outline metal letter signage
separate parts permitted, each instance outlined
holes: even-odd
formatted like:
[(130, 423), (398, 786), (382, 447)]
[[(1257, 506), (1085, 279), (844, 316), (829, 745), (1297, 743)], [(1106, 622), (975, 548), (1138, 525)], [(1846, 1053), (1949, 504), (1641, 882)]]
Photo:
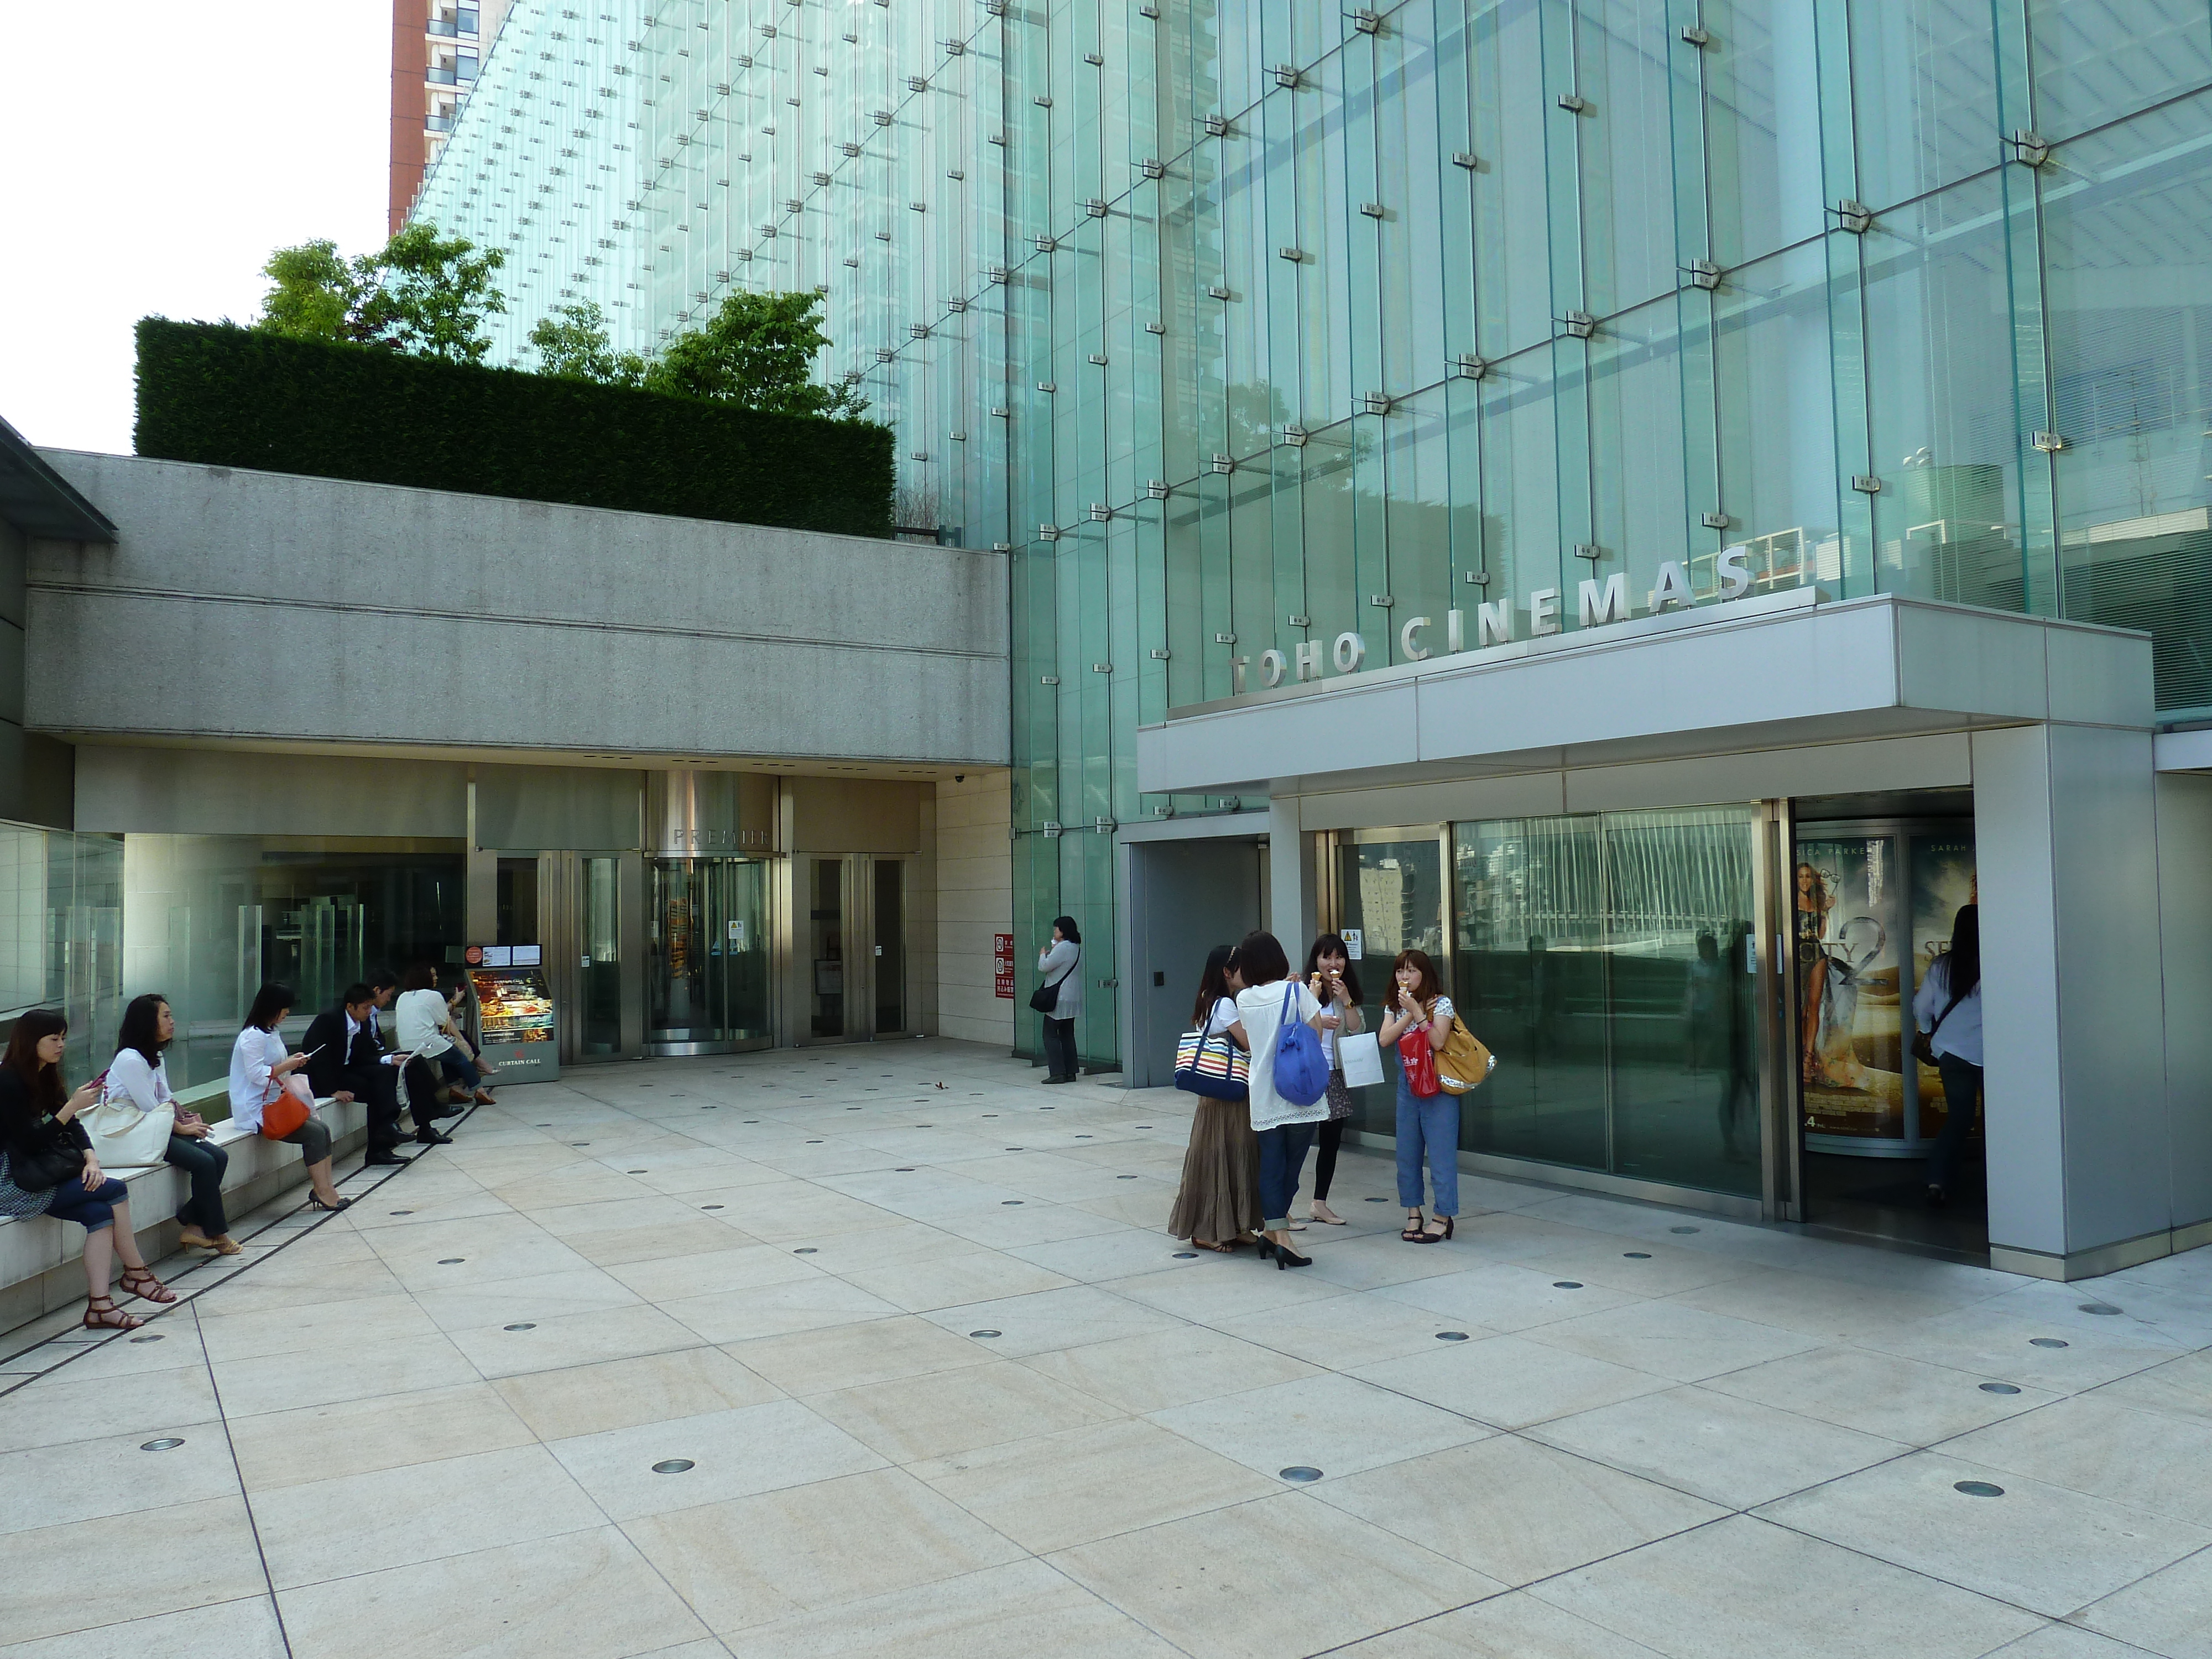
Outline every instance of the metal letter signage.
[(1579, 585), (1579, 626), (1585, 629), (1603, 625), (1609, 622), (1622, 622), (1629, 619), (1626, 574), (1615, 573), (1607, 577), (1602, 586), (1594, 580), (1583, 580)]
[(1418, 661), (1426, 659), (1431, 654), (1429, 648), (1418, 644), (1415, 637), (1419, 631), (1431, 625), (1431, 617), (1415, 617), (1409, 619), (1400, 630), (1401, 650), (1408, 660)]

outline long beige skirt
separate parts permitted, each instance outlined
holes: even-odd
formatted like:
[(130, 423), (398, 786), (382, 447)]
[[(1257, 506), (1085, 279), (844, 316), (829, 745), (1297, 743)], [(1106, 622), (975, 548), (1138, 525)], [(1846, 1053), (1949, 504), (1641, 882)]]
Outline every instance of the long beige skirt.
[(1176, 1238), (1224, 1243), (1260, 1228), (1262, 1219), (1258, 1182), (1258, 1148), (1245, 1100), (1221, 1101), (1201, 1097), (1198, 1101), (1179, 1188), (1170, 1218), (1169, 1231)]

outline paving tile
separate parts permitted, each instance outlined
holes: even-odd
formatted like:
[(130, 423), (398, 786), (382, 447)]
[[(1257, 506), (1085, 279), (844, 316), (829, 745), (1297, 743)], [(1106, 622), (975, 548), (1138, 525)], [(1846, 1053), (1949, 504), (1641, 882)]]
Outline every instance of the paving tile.
[(957, 1656), (959, 1659), (1031, 1659), (1046, 1653), (1056, 1659), (1181, 1659), (1178, 1651), (1133, 1619), (1041, 1561), (1032, 1559), (728, 1633), (724, 1643), (733, 1659), (916, 1659), (917, 1656)]
[(1520, 1591), (1490, 1598), (1334, 1650), (1349, 1659), (1659, 1659), (1655, 1651)]
[(2071, 1626), (2054, 1622), (2024, 1638), (1993, 1650), (1986, 1659), (2144, 1659), (2146, 1650)]
[(1421, 1351), (1388, 1362), (1362, 1367), (1353, 1373), (1367, 1382), (1501, 1428), (1517, 1429), (1668, 1389), (1668, 1379), (1519, 1336), (1471, 1334), (1465, 1342), (1440, 1343), (1431, 1335)]
[(1901, 1455), (1902, 1444), (1691, 1385), (1643, 1396), (1543, 1424), (1528, 1431), (1533, 1437), (1732, 1508), (1749, 1507)]
[(156, 1454), (140, 1449), (147, 1437), (136, 1432), (109, 1438), (68, 1441), (0, 1455), (0, 1533), (11, 1533), (232, 1497), (240, 1490), (229, 1446), (221, 1424), (207, 1424), (181, 1435), (183, 1445)]
[(617, 1265), (607, 1270), (610, 1275), (640, 1297), (656, 1302), (696, 1297), (731, 1290), (805, 1280), (817, 1276), (822, 1267), (776, 1245), (741, 1243), (726, 1232), (722, 1248), (707, 1252)]
[(2043, 1622), (2033, 1613), (1748, 1516), (1735, 1516), (1584, 1567), (1534, 1587), (1530, 1595), (1675, 1659), (1967, 1659), (2030, 1632)]
[(146, 1654), (209, 1655), (228, 1659), (289, 1659), (273, 1603), (266, 1595), (254, 1595), (242, 1599), (139, 1618), (9, 1645), (9, 1659), (140, 1659)]
[(1373, 1295), (1342, 1294), (1261, 1311), (1242, 1314), (1212, 1322), (1220, 1331), (1311, 1364), (1348, 1371), (1407, 1356), (1424, 1354), (1437, 1347), (1437, 1332), (1455, 1328), (1450, 1317)]
[(497, 1377), (696, 1346), (703, 1340), (696, 1331), (655, 1307), (643, 1304), (556, 1317), (510, 1322), (532, 1327), (518, 1331), (501, 1324), (453, 1332), (450, 1340), (484, 1377)]
[[(251, 1522), (242, 1498), (234, 1496), (137, 1511), (126, 1523), (109, 1516), (0, 1534), (0, 1646), (132, 1621), (144, 1623), (156, 1615), (258, 1596), (267, 1589)], [(117, 1571), (118, 1546), (132, 1537), (160, 1545), (131, 1553), (130, 1571)], [(190, 1537), (191, 1549), (173, 1547), (174, 1539)]]
[(1062, 1273), (997, 1250), (972, 1250), (968, 1254), (848, 1268), (842, 1274), (848, 1282), (908, 1312), (921, 1312), (1046, 1291), (1066, 1286), (1073, 1281)]
[(1113, 1337), (1177, 1327), (1186, 1322), (1110, 1289), (1072, 1285), (1063, 1289), (933, 1310), (924, 1316), (955, 1334), (981, 1328), (999, 1330), (1000, 1336), (990, 1340), (994, 1353), (1012, 1358), (1092, 1343)]
[(1476, 1600), (1501, 1588), (1494, 1581), (1300, 1493), (1285, 1492), (1263, 1500), (1118, 1535), (1054, 1554), (1052, 1563), (1187, 1652), (1215, 1659), (1274, 1659), (1285, 1653), (1316, 1653)]
[(2212, 1423), (2113, 1404), (2101, 1390), (2095, 1395), (2057, 1401), (2033, 1413), (1961, 1436), (1941, 1449), (1949, 1455), (2206, 1528), (2212, 1528)]
[(535, 1444), (290, 1486), (256, 1496), (255, 1518), (270, 1579), (279, 1589), (356, 1575), (369, 1565), (398, 1566), (599, 1527), (605, 1518), (548, 1450)]
[[(1976, 1308), (1863, 1334), (1856, 1341), (1861, 1346), (1972, 1373), (1979, 1376), (2061, 1393), (2081, 1392), (2165, 1364), (2179, 1356), (2172, 1346), (2114, 1330), (2109, 1319), (2090, 1328), (1998, 1315)], [(2037, 1339), (2065, 1342), (2063, 1349), (2035, 1346)]]
[(2088, 1397), (2212, 1424), (2212, 1351), (2205, 1351), (2169, 1360), (2099, 1388)]
[(1793, 1331), (1828, 1342), (1850, 1341), (1870, 1331), (1891, 1329), (1914, 1320), (1941, 1317), (1965, 1310), (1971, 1298), (1930, 1294), (1890, 1285), (1863, 1285), (1806, 1273), (1761, 1272), (1744, 1274), (1678, 1293), (1673, 1299), (1684, 1306)]
[(1280, 1484), (1148, 1421), (1126, 1419), (990, 1446), (910, 1465), (910, 1472), (1029, 1551), (1042, 1553), (1267, 1496), (1281, 1490)]
[(415, 1391), (398, 1397), (374, 1396), (239, 1418), (228, 1424), (229, 1449), (248, 1491), (257, 1494), (286, 1486), (531, 1443), (535, 1437), (493, 1388), (481, 1382)]
[(1792, 1330), (1708, 1312), (1678, 1298), (1662, 1302), (1640, 1302), (1541, 1326), (1527, 1333), (1534, 1340), (1680, 1382), (1697, 1382), (1817, 1346), (1817, 1340)]
[[(620, 1522), (842, 1476), (883, 1466), (882, 1457), (799, 1401), (784, 1400), (707, 1414), (648, 1423), (550, 1443), (549, 1449), (610, 1518)], [(653, 1465), (671, 1460), (690, 1461), (693, 1468), (676, 1474), (656, 1473)]]
[(335, 1301), (317, 1305), (234, 1313), (202, 1312), (198, 1322), (204, 1351), (217, 1363), (328, 1348), (334, 1341), (395, 1340), (437, 1335), (438, 1328), (415, 1300), (395, 1285), (391, 1294)]
[(2201, 1551), (2092, 1603), (2074, 1615), (2078, 1624), (2167, 1659), (2212, 1659), (2212, 1550)]
[(988, 1348), (920, 1317), (904, 1315), (731, 1344), (726, 1351), (732, 1358), (793, 1395), (805, 1396), (988, 1363), (998, 1357)]
[(40, 1448), (66, 1442), (128, 1437), (145, 1438), (180, 1432), (192, 1425), (218, 1423), (222, 1414), (204, 1369), (171, 1370), (130, 1379), (78, 1382), (72, 1364), (0, 1398), (0, 1453)]
[(1201, 1327), (1180, 1327), (1033, 1355), (1023, 1362), (1038, 1371), (1130, 1413), (1149, 1412), (1310, 1376), (1316, 1368), (1285, 1354)]
[(2024, 1389), (2013, 1395), (1984, 1392), (1981, 1378), (1969, 1373), (1864, 1348), (1824, 1346), (1706, 1380), (1705, 1388), (1923, 1448), (2045, 1404), (2057, 1397), (2042, 1389)]
[(839, 1279), (819, 1274), (813, 1279), (786, 1284), (757, 1286), (665, 1302), (661, 1309), (709, 1343), (728, 1343), (796, 1331), (812, 1330), (901, 1313), (895, 1305)]
[(440, 1335), (391, 1341), (334, 1345), (315, 1352), (288, 1353), (227, 1363), (220, 1366), (223, 1414), (231, 1419), (363, 1398), (380, 1397), (480, 1381), (480, 1374), (448, 1337)]
[(1023, 1559), (1023, 1548), (909, 1474), (895, 1469), (879, 1469), (629, 1521), (624, 1529), (657, 1570), (712, 1630), (724, 1634), (943, 1581)]
[(1499, 1436), (1314, 1486), (1316, 1498), (1509, 1585), (1523, 1585), (1719, 1518), (1728, 1511), (1680, 1492), (1564, 1452), (1512, 1437)]
[(1462, 1271), (1383, 1288), (1377, 1294), (1451, 1317), (1462, 1329), (1479, 1326), (1493, 1332), (1514, 1334), (1639, 1301), (1632, 1294), (1589, 1283), (1577, 1289), (1559, 1289), (1553, 1275), (1513, 1265), (1486, 1264)]
[[(1759, 1515), (1801, 1531), (2059, 1619), (2211, 1543), (2212, 1530), (2063, 1489), (1960, 1457), (1923, 1451), (1766, 1506)], [(2002, 1498), (1973, 1498), (1954, 1489), (1960, 1481), (1988, 1482), (2002, 1487)]]
[(1153, 1412), (1151, 1420), (1262, 1473), (1273, 1475), (1287, 1466), (1319, 1468), (1326, 1478), (1339, 1478), (1486, 1437), (1492, 1431), (1469, 1419), (1351, 1377), (1323, 1374)]
[(554, 1653), (564, 1659), (627, 1659), (704, 1637), (704, 1627), (657, 1571), (617, 1529), (605, 1526), (531, 1542), (497, 1547), (286, 1589), (279, 1596), (295, 1653), (305, 1659), (527, 1659)]
[(812, 1408), (893, 1462), (906, 1463), (1111, 1419), (1122, 1414), (1104, 1402), (1012, 1362), (1000, 1362), (854, 1388), (810, 1397)]

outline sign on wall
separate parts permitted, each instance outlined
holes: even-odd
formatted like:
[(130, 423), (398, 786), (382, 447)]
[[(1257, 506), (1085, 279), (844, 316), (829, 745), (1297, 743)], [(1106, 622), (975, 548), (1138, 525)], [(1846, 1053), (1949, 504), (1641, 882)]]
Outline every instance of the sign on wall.
[(994, 963), (995, 995), (999, 998), (1011, 1000), (1015, 996), (1014, 982), (1013, 936), (1010, 933), (994, 933)]

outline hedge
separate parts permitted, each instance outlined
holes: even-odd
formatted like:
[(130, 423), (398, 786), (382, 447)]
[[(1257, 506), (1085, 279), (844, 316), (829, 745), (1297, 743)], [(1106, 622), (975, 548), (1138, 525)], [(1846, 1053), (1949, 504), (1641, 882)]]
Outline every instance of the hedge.
[(148, 318), (137, 325), (136, 453), (150, 458), (888, 538), (893, 529), (893, 432), (875, 422), (770, 414), (675, 396), (410, 356), (380, 348), (290, 339), (237, 326)]

